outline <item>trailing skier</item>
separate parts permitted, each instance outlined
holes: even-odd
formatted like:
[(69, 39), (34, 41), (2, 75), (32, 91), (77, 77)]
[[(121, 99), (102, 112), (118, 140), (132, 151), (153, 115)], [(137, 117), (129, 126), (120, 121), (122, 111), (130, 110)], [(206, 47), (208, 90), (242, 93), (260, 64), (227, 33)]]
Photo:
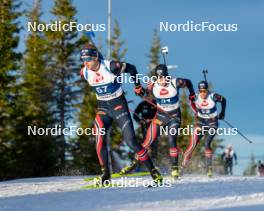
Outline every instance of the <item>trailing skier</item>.
[[(107, 180), (111, 180), (111, 176), (108, 164), (108, 157), (106, 137), (107, 131), (114, 119), (122, 131), (124, 139), (128, 145), (136, 154), (138, 160), (146, 166), (155, 182), (159, 183), (162, 181), (162, 177), (159, 172), (154, 166), (148, 155), (147, 150), (142, 147), (136, 140), (133, 124), (129, 111), (127, 102), (121, 84), (117, 82), (117, 77), (124, 73), (128, 73), (136, 79), (137, 71), (134, 65), (128, 63), (116, 61), (109, 61), (101, 58), (99, 52), (94, 45), (89, 44), (81, 50), (81, 58), (84, 66), (81, 70), (80, 74), (86, 79), (96, 94), (97, 102), (97, 110), (94, 125), (99, 132), (103, 128), (105, 128), (106, 133), (96, 135), (96, 150), (100, 165), (102, 169), (102, 173), (98, 183), (102, 184)], [(144, 94), (144, 90), (138, 80), (134, 80), (135, 88), (134, 87), (135, 94), (139, 96)]]
[(235, 165), (237, 165), (237, 157), (236, 153), (233, 149), (233, 146), (230, 144), (229, 144), (224, 151), (221, 156), (222, 159), (224, 163), (224, 171), (226, 175), (231, 174), (229, 175), (233, 175), (233, 160), (235, 160)]
[[(154, 83), (150, 83), (147, 88), (147, 93), (152, 93), (157, 103), (157, 112), (155, 118), (152, 120), (147, 132), (145, 139), (142, 145), (144, 148), (149, 149), (153, 143), (157, 138), (160, 134), (161, 127), (168, 127), (169, 132), (172, 128), (178, 130), (180, 126), (181, 122), (181, 115), (179, 97), (179, 89), (187, 87), (189, 91), (189, 98), (192, 99), (195, 95), (192, 83), (189, 79), (177, 78), (171, 78), (168, 74), (168, 70), (166, 64), (160, 64), (155, 68), (155, 72), (157, 79)], [(177, 133), (173, 135), (169, 133), (168, 135), (169, 147), (169, 154), (171, 161), (171, 175), (175, 178), (179, 178), (179, 169), (178, 158), (180, 151), (179, 147), (177, 145)], [(125, 173), (132, 170), (136, 161), (133, 161), (129, 167), (123, 168), (121, 172)]]
[[(214, 132), (213, 134), (209, 132), (212, 128), (215, 132), (218, 127), (218, 120), (224, 119), (225, 115), (226, 103), (226, 99), (222, 96), (218, 94), (210, 92), (208, 89), (208, 83), (205, 81), (201, 81), (198, 85), (199, 93), (195, 95), (191, 102), (192, 107), (195, 113), (196, 121), (195, 119), (194, 132), (190, 138), (190, 142), (188, 147), (184, 153), (184, 158), (181, 166), (186, 166), (191, 159), (192, 153), (202, 137), (204, 137), (205, 143), (205, 152), (204, 150), (206, 161), (206, 168), (207, 174), (210, 178), (212, 175), (212, 161), (213, 151), (211, 145), (212, 141), (216, 134)], [(217, 102), (221, 103), (221, 111), (218, 116), (217, 109)]]

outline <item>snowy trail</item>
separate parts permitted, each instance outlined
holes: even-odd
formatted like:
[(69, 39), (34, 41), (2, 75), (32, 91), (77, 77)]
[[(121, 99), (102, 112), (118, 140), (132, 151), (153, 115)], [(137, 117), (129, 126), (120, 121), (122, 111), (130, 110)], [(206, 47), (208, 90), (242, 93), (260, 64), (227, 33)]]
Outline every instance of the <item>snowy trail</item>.
[[(15, 210), (44, 210), (61, 210), (65, 211), (72, 210), (159, 210), (205, 210), (210, 209), (223, 210), (264, 210), (264, 178), (256, 177), (217, 177), (210, 179), (204, 176), (194, 175), (196, 176), (186, 175), (181, 180), (174, 183), (172, 187), (152, 188), (147, 188), (143, 187), (95, 189), (80, 190), (81, 187), (88, 183), (83, 181), (83, 177), (58, 177), (42, 178), (24, 179), (5, 182), (0, 182), (0, 211)], [(147, 180), (151, 180), (148, 176), (143, 178)]]

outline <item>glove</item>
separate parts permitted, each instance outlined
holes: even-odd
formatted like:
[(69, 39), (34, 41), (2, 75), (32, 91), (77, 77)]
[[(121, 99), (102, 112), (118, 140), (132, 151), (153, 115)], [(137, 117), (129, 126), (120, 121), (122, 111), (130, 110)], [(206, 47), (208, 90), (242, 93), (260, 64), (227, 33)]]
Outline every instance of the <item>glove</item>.
[(218, 115), (218, 119), (223, 120), (225, 117), (224, 113), (222, 112)]
[(143, 97), (145, 93), (145, 92), (144, 88), (140, 85), (138, 87), (137, 85), (134, 89), (135, 94), (138, 96), (139, 96)]
[(140, 119), (140, 124), (146, 124), (146, 121), (144, 119)]
[(189, 96), (189, 100), (193, 102), (195, 99), (195, 93), (191, 93)]

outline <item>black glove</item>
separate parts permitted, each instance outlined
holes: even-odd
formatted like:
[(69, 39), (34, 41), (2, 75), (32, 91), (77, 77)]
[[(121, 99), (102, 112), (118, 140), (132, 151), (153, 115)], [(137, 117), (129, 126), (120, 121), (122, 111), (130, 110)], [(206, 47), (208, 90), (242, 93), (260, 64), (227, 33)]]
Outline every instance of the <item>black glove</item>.
[(135, 94), (139, 96), (143, 97), (145, 93), (145, 89), (140, 85), (138, 87), (137, 85), (134, 89)]
[(223, 120), (225, 118), (225, 114), (222, 112), (218, 115), (218, 119)]
[(144, 119), (140, 119), (140, 124), (144, 125), (145, 126), (146, 125), (146, 121)]

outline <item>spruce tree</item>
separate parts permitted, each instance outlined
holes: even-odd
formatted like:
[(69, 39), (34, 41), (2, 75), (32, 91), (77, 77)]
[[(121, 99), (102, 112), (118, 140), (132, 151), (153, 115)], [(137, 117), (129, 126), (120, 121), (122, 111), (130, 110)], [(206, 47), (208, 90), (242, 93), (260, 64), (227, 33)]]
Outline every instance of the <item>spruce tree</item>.
[(257, 167), (255, 155), (252, 153), (250, 157), (250, 160), (248, 165), (246, 169), (244, 170), (243, 175), (246, 176), (252, 176), (256, 175), (256, 167)]
[(16, 51), (19, 43), (19, 36), (20, 28), (18, 18), (21, 14), (19, 10), (21, 5), (21, 1), (11, 0), (2, 0), (0, 3), (0, 79), (1, 83), (0, 84), (0, 180), (10, 178), (15, 176), (13, 172), (15, 169), (15, 165), (16, 161), (14, 157), (16, 153), (14, 149), (15, 141), (17, 137), (15, 125), (16, 125), (17, 115), (17, 99), (18, 97), (17, 78), (19, 74), (19, 62), (21, 58), (21, 53)]
[[(52, 91), (48, 73), (46, 67), (48, 59), (46, 52), (46, 44), (44, 36), (42, 32), (32, 31), (28, 36), (26, 40), (26, 48), (23, 60), (23, 78), (20, 91), (19, 105), (22, 115), (17, 122), (18, 133), (19, 133), (18, 140), (15, 147), (19, 152), (16, 156), (17, 163), (16, 167), (19, 171), (18, 176), (26, 177), (52, 175), (54, 171), (56, 163), (55, 144), (55, 139), (50, 135), (27, 135), (28, 128), (26, 127), (46, 128), (51, 126), (53, 121), (49, 106), (50, 98)], [(28, 21), (33, 22), (40, 23), (41, 9), (41, 0), (36, 0), (32, 9), (27, 14)]]
[(128, 49), (126, 48), (122, 49), (126, 41), (120, 40), (121, 32), (119, 24), (117, 20), (115, 20), (114, 23), (113, 34), (110, 41), (111, 49), (111, 59), (113, 60), (122, 61), (125, 57), (126, 53)]
[(154, 29), (153, 33), (152, 44), (150, 49), (150, 53), (147, 56), (149, 60), (149, 65), (148, 65), (150, 70), (149, 75), (150, 76), (151, 76), (155, 75), (154, 68), (160, 63), (160, 59), (161, 43), (159, 35), (157, 29)]
[[(79, 62), (78, 51), (79, 49), (78, 34), (75, 28), (71, 31), (60, 30), (56, 31), (48, 31), (46, 35), (49, 48), (48, 51), (50, 55), (49, 67), (51, 72), (53, 83), (53, 102), (52, 107), (56, 120), (56, 124), (60, 125), (62, 129), (68, 127), (67, 122), (73, 121), (73, 115), (75, 114), (76, 110), (74, 106), (78, 102), (79, 96), (79, 91), (77, 86), (76, 88), (76, 82), (79, 72)], [(72, 21), (78, 22), (75, 17), (76, 13), (76, 9), (72, 4), (72, 0), (56, 0), (51, 11), (55, 18), (53, 22), (61, 23), (62, 29), (65, 24), (68, 24)], [(65, 154), (67, 151), (67, 137), (62, 133), (57, 140), (60, 157), (59, 162), (59, 166), (64, 169), (65, 166)]]

